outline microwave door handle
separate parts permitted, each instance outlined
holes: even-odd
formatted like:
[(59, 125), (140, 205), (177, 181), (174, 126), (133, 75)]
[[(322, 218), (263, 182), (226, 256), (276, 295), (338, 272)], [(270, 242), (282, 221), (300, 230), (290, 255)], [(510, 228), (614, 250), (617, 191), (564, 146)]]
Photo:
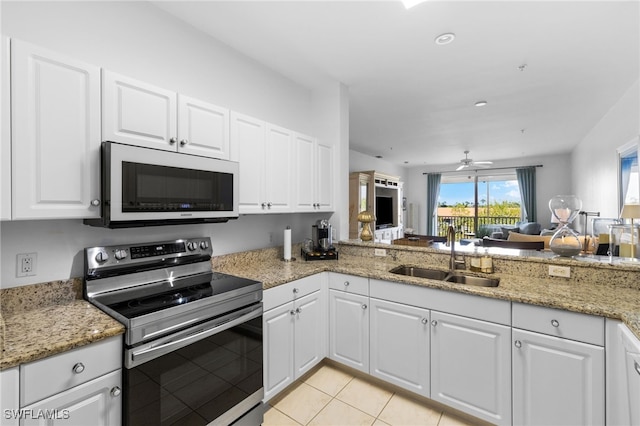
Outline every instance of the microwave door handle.
[(200, 340), (231, 328), (262, 315), (262, 304), (258, 309), (254, 308), (248, 313), (241, 312), (231, 319), (227, 318), (215, 324), (211, 327), (193, 332), (182, 338), (176, 340), (172, 340), (160, 345), (138, 351), (132, 351), (125, 361), (127, 368), (131, 368), (166, 354)]

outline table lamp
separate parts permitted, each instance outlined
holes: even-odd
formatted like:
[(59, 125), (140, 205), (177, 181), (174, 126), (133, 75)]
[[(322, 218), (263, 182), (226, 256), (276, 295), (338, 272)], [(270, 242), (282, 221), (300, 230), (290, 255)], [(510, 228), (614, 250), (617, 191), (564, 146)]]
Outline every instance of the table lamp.
[(620, 216), (621, 219), (631, 219), (631, 257), (635, 258), (635, 245), (634, 236), (635, 232), (634, 225), (634, 221), (633, 223), (634, 218), (640, 218), (640, 204), (624, 204)]

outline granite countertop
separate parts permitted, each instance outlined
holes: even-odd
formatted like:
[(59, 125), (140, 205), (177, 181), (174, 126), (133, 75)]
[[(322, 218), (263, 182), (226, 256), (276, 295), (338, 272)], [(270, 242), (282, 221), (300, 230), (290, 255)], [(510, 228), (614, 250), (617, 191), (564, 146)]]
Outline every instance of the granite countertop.
[[(386, 246), (390, 255), (383, 257), (374, 257), (370, 247), (347, 246), (340, 246), (340, 260), (306, 261), (299, 257), (296, 261), (286, 262), (281, 261), (281, 248), (265, 249), (213, 257), (212, 268), (216, 271), (261, 281), (266, 289), (325, 271), (337, 272), (411, 285), (415, 285), (555, 308), (618, 319), (622, 321), (640, 338), (640, 268), (597, 266), (571, 261), (572, 279), (547, 277), (545, 261), (533, 258), (518, 262), (492, 255), (496, 272), (490, 276), (501, 280), (499, 287), (493, 288), (470, 286), (393, 274), (388, 271), (399, 265), (408, 265), (446, 269), (448, 256), (444, 253), (422, 248)], [(124, 333), (125, 326), (82, 299), (82, 279), (76, 279), (0, 290), (0, 370), (46, 357), (113, 336)]]
[[(392, 256), (380, 257), (352, 255), (348, 248), (344, 247), (338, 260), (308, 261), (299, 258), (295, 261), (285, 262), (275, 253), (270, 256), (260, 252), (250, 252), (220, 257), (213, 260), (213, 270), (261, 281), (265, 289), (321, 272), (330, 271), (407, 284), (415, 285), (555, 308), (622, 320), (640, 339), (640, 270), (619, 273), (614, 270), (592, 270), (585, 264), (582, 271), (576, 267), (572, 268), (574, 279), (541, 277), (537, 269), (547, 267), (544, 263), (522, 262), (513, 269), (519, 274), (498, 272), (489, 275), (500, 280), (500, 285), (496, 288), (472, 286), (394, 274), (388, 271), (399, 265), (434, 267), (429, 259), (422, 261), (402, 256)], [(441, 265), (435, 265), (436, 269), (447, 269)]]
[(2, 290), (0, 302), (0, 347), (1, 351), (0, 370), (40, 359), (113, 336), (124, 334), (124, 326), (86, 301), (82, 299), (81, 279), (71, 280), (6, 289)]

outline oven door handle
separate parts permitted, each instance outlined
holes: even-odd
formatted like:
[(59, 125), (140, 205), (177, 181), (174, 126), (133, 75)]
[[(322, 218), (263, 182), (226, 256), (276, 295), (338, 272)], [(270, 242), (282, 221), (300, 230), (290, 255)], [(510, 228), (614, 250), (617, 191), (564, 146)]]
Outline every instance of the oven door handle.
[(263, 312), (262, 303), (258, 306), (254, 306), (235, 313), (231, 316), (226, 316), (208, 323), (202, 324), (207, 328), (199, 328), (195, 331), (189, 332), (186, 336), (168, 341), (155, 346), (149, 347), (139, 350), (130, 350), (125, 358), (125, 368), (131, 368), (166, 354), (200, 340), (241, 324), (250, 320), (261, 316)]

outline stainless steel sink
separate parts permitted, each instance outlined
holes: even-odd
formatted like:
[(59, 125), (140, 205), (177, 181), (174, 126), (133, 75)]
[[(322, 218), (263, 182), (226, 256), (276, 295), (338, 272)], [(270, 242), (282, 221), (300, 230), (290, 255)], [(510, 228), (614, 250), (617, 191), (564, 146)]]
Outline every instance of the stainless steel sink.
[(445, 281), (455, 283), (469, 285), (487, 287), (497, 287), (499, 284), (499, 279), (480, 277), (458, 274), (448, 275), (445, 279)]
[(452, 274), (446, 271), (402, 265), (392, 269), (388, 272), (400, 275), (438, 280), (465, 285), (488, 287), (497, 287), (499, 284), (499, 279), (493, 278), (488, 278), (462, 274), (458, 273)]
[(408, 276), (424, 278), (438, 280), (443, 280), (448, 276), (448, 272), (444, 271), (425, 268), (406, 266), (400, 266), (388, 271), (395, 274)]

